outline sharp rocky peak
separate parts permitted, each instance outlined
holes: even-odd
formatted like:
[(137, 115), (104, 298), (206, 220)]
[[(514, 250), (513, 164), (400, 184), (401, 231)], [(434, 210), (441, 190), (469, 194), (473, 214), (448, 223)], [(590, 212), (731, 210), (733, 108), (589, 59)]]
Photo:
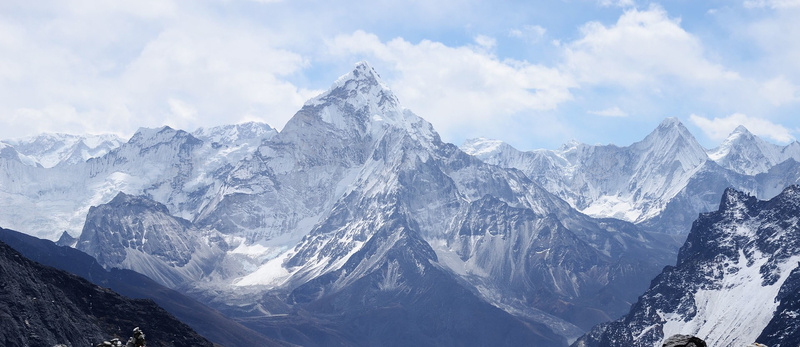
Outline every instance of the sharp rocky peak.
[(397, 120), (392, 115), (402, 117), (404, 113), (396, 96), (381, 79), (378, 73), (367, 63), (363, 61), (358, 63), (352, 71), (342, 76), (333, 84), (329, 90), (307, 102), (305, 106), (326, 106), (335, 105), (356, 111), (362, 110), (373, 114), (381, 114), (379, 118), (385, 121)]
[(364, 98), (370, 96), (374, 98), (378, 98), (380, 102), (392, 102), (398, 104), (397, 99), (386, 84), (382, 80), (379, 74), (366, 62), (363, 61), (356, 64), (355, 68), (350, 72), (338, 78), (328, 90), (322, 94), (308, 101), (307, 104), (315, 105), (332, 101), (332, 99), (346, 99), (357, 96)]
[(651, 138), (655, 137), (673, 139), (678, 138), (682, 138), (696, 142), (693, 136), (680, 120), (674, 117), (670, 117), (663, 120), (656, 129), (647, 136), (643, 142), (644, 142)]
[(736, 134), (752, 135), (752, 134), (745, 126), (741, 125), (738, 125), (734, 130), (731, 135)]
[(727, 188), (723, 193), (721, 200), (720, 207), (720, 211), (727, 211), (732, 209), (737, 208), (747, 203), (756, 201), (757, 199), (753, 196), (741, 191), (737, 190), (733, 188)]
[(380, 137), (382, 132), (388, 128), (403, 129), (414, 138), (423, 139), (426, 143), (439, 138), (430, 124), (410, 111), (401, 106), (397, 97), (381, 79), (378, 73), (367, 63), (362, 61), (358, 63), (352, 71), (342, 76), (325, 92), (307, 102), (303, 107), (286, 125), (279, 135), (278, 140), (285, 141), (289, 138), (328, 127), (339, 129), (335, 131), (349, 138), (367, 138), (376, 139)]
[(737, 143), (748, 142), (764, 142), (761, 139), (752, 133), (745, 127), (743, 125), (739, 125), (729, 135), (720, 147)]
[(708, 156), (706, 151), (683, 124), (676, 118), (667, 118), (652, 132), (641, 141), (633, 144), (631, 148), (640, 153), (645, 162), (660, 162), (677, 160), (681, 162), (684, 171), (691, 170), (707, 160)]

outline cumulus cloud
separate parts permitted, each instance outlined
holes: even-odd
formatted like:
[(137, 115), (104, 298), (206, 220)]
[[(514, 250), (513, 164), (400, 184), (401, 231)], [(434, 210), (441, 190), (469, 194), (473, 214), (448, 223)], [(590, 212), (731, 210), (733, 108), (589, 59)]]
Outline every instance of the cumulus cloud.
[(317, 92), (294, 86), (286, 79), (308, 67), (308, 61), (299, 54), (283, 49), (273, 42), (275, 35), (264, 28), (241, 23), (231, 23), (206, 16), (203, 12), (187, 5), (178, 10), (173, 1), (121, 1), (97, 3), (93, 1), (73, 0), (51, 3), (34, 10), (20, 5), (20, 14), (33, 18), (29, 21), (0, 21), (0, 113), (4, 114), (4, 129), (0, 129), (0, 138), (14, 137), (44, 131), (83, 133), (115, 132), (121, 135), (129, 135), (140, 126), (156, 127), (164, 124), (189, 130), (198, 127), (256, 119), (281, 127), (306, 99)]
[(770, 102), (775, 106), (779, 106), (788, 103), (794, 102), (800, 100), (800, 96), (798, 94), (798, 87), (783, 76), (779, 76), (763, 83), (760, 89), (760, 93), (762, 97)]
[(572, 72), (583, 82), (593, 84), (622, 84), (629, 87), (635, 87), (648, 84), (656, 84), (663, 78), (676, 78), (683, 81), (718, 83), (740, 79), (737, 74), (706, 58), (703, 46), (699, 39), (684, 30), (680, 25), (680, 19), (669, 18), (665, 10), (658, 6), (652, 6), (647, 10), (627, 10), (614, 25), (607, 26), (597, 22), (589, 22), (581, 28), (582, 38), (569, 44), (565, 51), (565, 68)]
[(723, 140), (741, 124), (754, 134), (763, 137), (768, 138), (781, 143), (785, 143), (793, 141), (792, 131), (782, 125), (774, 123), (766, 119), (748, 116), (740, 113), (736, 113), (726, 117), (720, 118), (716, 117), (711, 119), (693, 114), (690, 117), (690, 121), (697, 126), (712, 140), (721, 141)]

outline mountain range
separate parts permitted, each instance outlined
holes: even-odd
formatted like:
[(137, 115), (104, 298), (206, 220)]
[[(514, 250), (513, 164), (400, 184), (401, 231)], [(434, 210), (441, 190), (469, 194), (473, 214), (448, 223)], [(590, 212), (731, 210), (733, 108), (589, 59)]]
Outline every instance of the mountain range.
[(502, 142), (478, 139), (459, 147), (442, 141), (432, 125), (403, 106), (373, 68), (363, 61), (320, 95), (308, 101), (279, 132), (265, 124), (249, 123), (186, 131), (169, 128), (140, 129), (126, 142), (98, 142), (96, 154), (80, 160), (66, 139), (59, 146), (35, 139), (0, 142), (0, 225), (77, 248), (95, 258), (101, 267), (131, 269), (213, 308), (258, 333), (286, 342), (305, 345), (518, 345), (565, 346), (596, 325), (623, 316), (664, 266), (672, 263), (692, 221), (702, 212), (710, 211), (729, 185), (761, 197), (771, 197), (798, 180), (798, 143), (783, 147), (771, 145), (739, 127), (719, 148), (706, 151), (677, 119), (668, 119), (643, 140), (627, 147), (568, 144), (558, 150), (521, 152)]
[(798, 182), (798, 163), (800, 159), (800, 143), (795, 141), (783, 147), (766, 142), (739, 125), (718, 148), (705, 150), (678, 119), (668, 118), (643, 140), (624, 147), (612, 145), (590, 145), (572, 142), (564, 145), (557, 150), (520, 151), (501, 141), (478, 138), (466, 141), (461, 148), (466, 152), (494, 165), (520, 170), (550, 192), (569, 202), (571, 206), (588, 215), (603, 218), (615, 218), (635, 223), (644, 230), (673, 234), (686, 234), (699, 213), (713, 210), (726, 187), (733, 187), (764, 199), (773, 197), (787, 186)]

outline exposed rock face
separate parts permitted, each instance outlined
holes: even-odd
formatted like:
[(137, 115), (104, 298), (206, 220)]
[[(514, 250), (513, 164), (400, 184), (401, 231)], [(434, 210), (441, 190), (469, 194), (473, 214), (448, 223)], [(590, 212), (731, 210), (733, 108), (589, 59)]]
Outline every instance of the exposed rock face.
[(800, 213), (800, 186), (791, 186), (774, 198), (765, 202), (731, 188), (725, 191), (718, 211), (704, 214), (696, 221), (684, 245), (679, 252), (677, 265), (666, 267), (626, 316), (619, 320), (599, 326), (576, 342), (574, 346), (650, 346), (661, 343), (667, 336), (677, 333), (689, 333), (702, 338), (712, 346), (738, 346), (755, 341), (775, 346), (798, 340), (798, 325), (795, 318), (798, 314), (797, 292), (800, 269), (800, 228), (797, 217)]
[(707, 347), (706, 342), (696, 336), (686, 335), (677, 334), (672, 336), (665, 340), (662, 346), (665, 347)]
[(90, 209), (83, 231), (77, 243), (77, 248), (94, 257), (102, 265), (107, 268), (116, 267), (130, 269), (144, 274), (170, 287), (174, 287), (188, 281), (195, 281), (212, 272), (227, 246), (221, 239), (215, 238), (213, 231), (204, 235), (188, 221), (172, 216), (164, 205), (145, 198), (119, 193), (110, 203)]
[(134, 300), (125, 298), (107, 289), (99, 287), (71, 274), (32, 262), (0, 241), (0, 337), (0, 344), (4, 346), (50, 346), (61, 344), (72, 346), (92, 346), (111, 336), (123, 336), (129, 334), (132, 328), (138, 326), (147, 331), (152, 346), (209, 346), (213, 345), (149, 300)]

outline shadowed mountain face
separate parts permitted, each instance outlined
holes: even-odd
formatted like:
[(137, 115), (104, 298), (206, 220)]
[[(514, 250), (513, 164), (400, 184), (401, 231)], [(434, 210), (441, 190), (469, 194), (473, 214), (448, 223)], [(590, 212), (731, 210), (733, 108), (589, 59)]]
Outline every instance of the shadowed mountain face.
[(0, 326), (0, 344), (4, 346), (52, 346), (58, 344), (78, 346), (91, 346), (115, 336), (128, 337), (135, 326), (146, 332), (149, 346), (213, 346), (206, 340), (151, 301), (129, 299), (64, 271), (44, 266), (29, 260), (4, 243), (0, 242)]
[(574, 346), (647, 346), (660, 345), (665, 338), (675, 334), (690, 334), (700, 337), (711, 346), (742, 346), (756, 341), (771, 346), (796, 345), (800, 330), (795, 317), (798, 313), (798, 296), (800, 256), (800, 227), (797, 222), (800, 211), (800, 186), (791, 186), (773, 199), (764, 201), (732, 189), (725, 190), (718, 211), (703, 214), (694, 224), (692, 230), (678, 256), (677, 265), (665, 268), (626, 316), (614, 322), (600, 325), (576, 342)]
[(216, 343), (226, 346), (269, 346), (278, 344), (262, 335), (245, 327), (216, 311), (176, 291), (169, 289), (145, 276), (130, 270), (113, 268), (109, 270), (104, 269), (94, 258), (76, 249), (58, 246), (51, 241), (43, 240), (11, 230), (0, 228), (0, 240), (12, 247), (26, 257), (41, 264), (54, 267), (84, 278), (97, 285), (108, 288), (128, 297), (138, 299), (150, 299), (202, 335)]

